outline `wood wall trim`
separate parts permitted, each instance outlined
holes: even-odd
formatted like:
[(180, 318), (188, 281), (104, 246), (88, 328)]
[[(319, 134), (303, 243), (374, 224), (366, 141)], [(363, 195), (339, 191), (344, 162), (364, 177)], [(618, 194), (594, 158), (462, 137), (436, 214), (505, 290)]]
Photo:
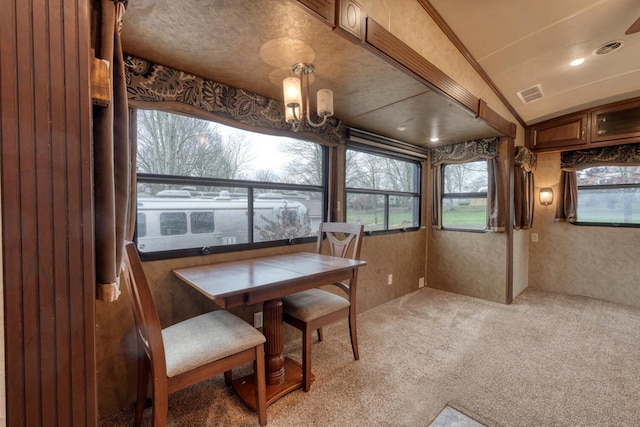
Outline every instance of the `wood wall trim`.
[(2, 245), (5, 322), (6, 409), (8, 426), (67, 425), (97, 425), (97, 399), (95, 373), (95, 307), (91, 151), (91, 119), (89, 33), (89, 2), (82, 0), (49, 0), (45, 5), (34, 0), (16, 2), (4, 2), (0, 17), (0, 72), (2, 115), (0, 126), (2, 156), (0, 160), (2, 187)]
[(469, 63), (498, 97), (509, 111), (526, 130), (527, 125), (510, 103), (504, 95), (498, 88), (489, 76), (471, 54), (453, 31), (442, 17), (428, 0), (418, 0), (418, 2), (425, 10)]

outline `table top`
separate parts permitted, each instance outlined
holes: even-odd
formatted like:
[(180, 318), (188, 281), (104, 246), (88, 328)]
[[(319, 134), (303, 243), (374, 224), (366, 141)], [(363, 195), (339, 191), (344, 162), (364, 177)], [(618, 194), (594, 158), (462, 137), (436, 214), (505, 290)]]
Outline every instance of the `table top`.
[(366, 261), (356, 260), (306, 252), (297, 252), (280, 255), (174, 269), (174, 275), (224, 307), (258, 302), (317, 286), (334, 281), (350, 279), (359, 267), (366, 265)]

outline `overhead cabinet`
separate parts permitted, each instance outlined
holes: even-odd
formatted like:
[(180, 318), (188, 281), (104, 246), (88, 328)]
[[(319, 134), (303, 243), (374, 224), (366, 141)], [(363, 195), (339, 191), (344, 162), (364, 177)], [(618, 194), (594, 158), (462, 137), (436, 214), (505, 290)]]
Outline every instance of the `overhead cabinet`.
[(591, 113), (592, 127), (591, 125), (591, 143), (603, 141), (633, 139), (637, 141), (640, 137), (640, 100), (629, 102), (606, 108), (599, 109)]
[(529, 129), (527, 135), (527, 146), (534, 151), (559, 151), (640, 142), (640, 97), (632, 100), (615, 103), (550, 120), (533, 125)]
[(531, 149), (540, 151), (549, 150), (555, 150), (570, 147), (584, 145), (588, 144), (587, 133), (589, 115), (585, 113), (563, 117), (538, 124), (531, 127), (530, 132)]

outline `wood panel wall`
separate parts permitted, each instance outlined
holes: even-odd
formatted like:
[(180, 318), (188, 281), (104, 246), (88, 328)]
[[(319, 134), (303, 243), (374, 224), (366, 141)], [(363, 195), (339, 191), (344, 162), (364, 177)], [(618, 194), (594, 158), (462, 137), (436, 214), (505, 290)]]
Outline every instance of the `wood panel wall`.
[(7, 426), (33, 426), (48, 425), (75, 426), (96, 425), (95, 342), (95, 305), (91, 160), (91, 106), (89, 88), (89, 2), (85, 0), (49, 0), (45, 2), (33, 0), (0, 0), (0, 35), (1, 175), (2, 245), (4, 294)]

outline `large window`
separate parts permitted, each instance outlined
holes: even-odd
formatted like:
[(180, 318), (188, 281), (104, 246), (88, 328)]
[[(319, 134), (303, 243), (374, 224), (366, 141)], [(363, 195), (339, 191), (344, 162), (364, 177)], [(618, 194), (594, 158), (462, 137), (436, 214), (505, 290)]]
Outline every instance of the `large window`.
[(443, 228), (467, 230), (485, 230), (487, 226), (487, 195), (488, 181), (487, 160), (444, 165), (443, 169), (442, 204), (442, 224)]
[(208, 121), (171, 113), (152, 110), (137, 110), (138, 177), (137, 218), (136, 239), (139, 252), (156, 258), (238, 250), (313, 240), (326, 209), (326, 148), (319, 144), (297, 139), (272, 136), (245, 131)]
[(640, 166), (598, 166), (576, 171), (578, 187), (577, 223), (596, 224), (616, 226), (640, 226)]
[(346, 183), (346, 210), (347, 222), (365, 224), (365, 231), (371, 232), (386, 230), (404, 230), (420, 227), (420, 164), (415, 161), (349, 148), (346, 153), (345, 177)]

